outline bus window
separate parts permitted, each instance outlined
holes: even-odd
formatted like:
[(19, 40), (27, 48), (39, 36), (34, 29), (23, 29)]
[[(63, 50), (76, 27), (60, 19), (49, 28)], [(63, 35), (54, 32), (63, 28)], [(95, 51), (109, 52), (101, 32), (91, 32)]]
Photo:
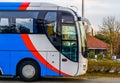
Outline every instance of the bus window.
[(72, 15), (65, 12), (62, 12), (62, 23), (70, 23), (70, 24), (74, 23), (74, 19), (73, 16), (70, 16)]
[(20, 32), (21, 33), (33, 33), (33, 19), (31, 18), (16, 18), (16, 25)]
[(76, 40), (76, 34), (75, 27), (74, 26), (70, 26), (64, 25), (66, 26), (62, 26), (62, 40)]
[(53, 45), (55, 46), (58, 51), (60, 51), (61, 41), (61, 39), (59, 35), (58, 36), (59, 32), (58, 34), (57, 21), (57, 12), (47, 12), (44, 19), (45, 21), (45, 29), (48, 36)]
[(9, 26), (8, 18), (0, 18), (0, 26)]
[(78, 54), (77, 39), (77, 33), (74, 19), (73, 15), (67, 12), (62, 12), (62, 16), (61, 20), (62, 24), (62, 54), (71, 60), (77, 62), (78, 60)]
[(82, 50), (80, 51), (82, 51), (82, 55), (85, 57), (88, 57), (87, 48), (87, 42), (86, 38), (85, 27), (84, 27), (82, 22), (79, 21), (80, 32), (81, 38), (81, 46)]
[(56, 36), (54, 35), (56, 32), (56, 20), (57, 22), (56, 17), (56, 12), (48, 12), (45, 17), (46, 25), (46, 29), (48, 36)]
[(36, 33), (42, 34), (39, 32), (44, 32), (39, 30), (42, 30), (40, 26), (37, 22), (37, 21), (40, 17), (42, 13), (41, 13), (37, 11), (0, 11), (0, 27), (1, 25), (0, 30), (1, 30), (0, 32), (3, 33), (18, 33), (16, 34), (20, 33), (19, 34), (25, 33), (27, 34), (34, 33), (38, 34)]
[(8, 18), (0, 18), (0, 32), (3, 33), (8, 29), (10, 28), (7, 26), (9, 26), (9, 22)]

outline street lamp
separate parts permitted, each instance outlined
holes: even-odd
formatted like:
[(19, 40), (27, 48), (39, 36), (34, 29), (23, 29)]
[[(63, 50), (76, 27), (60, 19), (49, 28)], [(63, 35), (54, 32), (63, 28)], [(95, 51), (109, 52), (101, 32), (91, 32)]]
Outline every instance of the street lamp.
[(84, 0), (82, 0), (82, 17), (84, 17)]

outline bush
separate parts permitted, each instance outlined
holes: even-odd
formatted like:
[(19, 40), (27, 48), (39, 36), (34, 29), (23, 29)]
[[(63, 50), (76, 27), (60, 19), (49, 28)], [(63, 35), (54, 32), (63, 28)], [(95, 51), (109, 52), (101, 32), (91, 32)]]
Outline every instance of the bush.
[(103, 53), (99, 53), (97, 56), (98, 61), (99, 60), (102, 60), (103, 58)]
[(95, 55), (93, 51), (90, 51), (88, 54), (88, 59), (94, 59), (94, 55)]
[(107, 54), (106, 57), (106, 59), (111, 60), (112, 58), (110, 54)]
[(96, 73), (94, 72), (99, 73), (109, 73), (110, 71), (114, 71), (114, 73), (116, 73), (120, 72), (120, 62), (119, 61), (105, 60), (88, 60), (88, 71), (86, 72), (91, 73)]

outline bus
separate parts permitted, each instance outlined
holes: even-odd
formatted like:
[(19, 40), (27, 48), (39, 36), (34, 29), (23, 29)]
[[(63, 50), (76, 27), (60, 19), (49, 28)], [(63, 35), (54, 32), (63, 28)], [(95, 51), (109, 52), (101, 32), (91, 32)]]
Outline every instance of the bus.
[(39, 79), (40, 77), (51, 76), (76, 76), (81, 75), (86, 73), (87, 69), (87, 60), (85, 56), (86, 49), (86, 38), (84, 29), (82, 23), (81, 19), (74, 10), (71, 9), (66, 7), (62, 7), (54, 4), (48, 3), (43, 3), (21, 2), (1, 2), (0, 5), (0, 75), (3, 76), (10, 76), (17, 77), (19, 76), (21, 80), (26, 81), (33, 81)]

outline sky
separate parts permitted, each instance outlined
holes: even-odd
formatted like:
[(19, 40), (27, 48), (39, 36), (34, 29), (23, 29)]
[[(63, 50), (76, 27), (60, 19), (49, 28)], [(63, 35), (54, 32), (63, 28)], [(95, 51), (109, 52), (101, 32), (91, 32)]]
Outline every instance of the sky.
[[(85, 17), (88, 18), (91, 23), (94, 27), (95, 32), (96, 31), (99, 31), (99, 29), (98, 25), (101, 25), (104, 17), (113, 16), (115, 16), (117, 20), (120, 20), (120, 0), (84, 0), (85, 2)], [(0, 0), (0, 2), (48, 2), (56, 4), (67, 7), (74, 6), (76, 7), (72, 8), (81, 14), (82, 7), (81, 6), (82, 0)]]
[(119, 11), (120, 5), (120, 0), (86, 0), (85, 3), (86, 1), (85, 8), (86, 6), (85, 10), (85, 14), (86, 18), (88, 18), (91, 22), (93, 25), (95, 30), (99, 31), (99, 29), (98, 25), (101, 25), (103, 21), (103, 18), (110, 16), (115, 16), (116, 19), (120, 21), (120, 9)]

